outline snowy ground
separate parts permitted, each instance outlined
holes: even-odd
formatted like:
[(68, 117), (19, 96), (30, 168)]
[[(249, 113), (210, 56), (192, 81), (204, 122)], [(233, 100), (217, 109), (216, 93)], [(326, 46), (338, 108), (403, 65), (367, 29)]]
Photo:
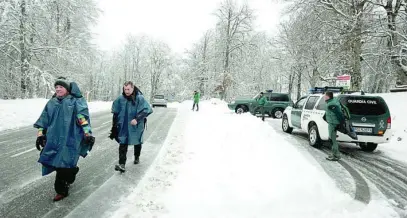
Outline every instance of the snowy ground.
[[(194, 112), (190, 110), (192, 102), (186, 102), (180, 105), (177, 116), (161, 152), (146, 175), (129, 197), (121, 201), (121, 209), (114, 214), (109, 214), (109, 217), (279, 217), (377, 217), (399, 217), (384, 199), (374, 198), (366, 205), (356, 201), (350, 196), (339, 191), (334, 182), (318, 165), (314, 165), (270, 126), (251, 115), (236, 115), (230, 112), (224, 103), (216, 100), (200, 102), (200, 112)], [(337, 164), (328, 161), (327, 164)]]
[[(28, 99), (20, 100), (22, 99), (14, 100), (4, 100), (0, 99), (0, 131), (7, 129), (14, 129), (34, 124), (40, 115), (46, 104), (49, 99)], [(90, 112), (92, 113), (111, 109), (112, 102), (88, 102)]]
[(407, 162), (407, 112), (406, 114), (407, 106), (407, 93), (406, 92), (402, 93), (394, 93), (378, 94), (384, 98), (390, 109), (392, 120), (392, 128), (394, 133), (391, 142), (388, 144), (383, 144), (378, 146), (378, 150), (384, 152), (385, 154), (390, 156), (401, 161)]

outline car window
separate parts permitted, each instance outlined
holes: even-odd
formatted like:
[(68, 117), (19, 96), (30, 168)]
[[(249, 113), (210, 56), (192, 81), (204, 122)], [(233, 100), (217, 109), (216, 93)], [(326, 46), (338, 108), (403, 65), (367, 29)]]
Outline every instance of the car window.
[(296, 103), (294, 108), (301, 109), (302, 109), (307, 99), (305, 96), (304, 98), (303, 98), (298, 101), (296, 102), (298, 103)]
[(164, 99), (164, 95), (155, 95), (154, 98), (157, 99)]
[(311, 96), (308, 100), (306, 104), (304, 109), (311, 110), (313, 109), (315, 105), (319, 98), (319, 96)]
[(271, 101), (275, 101), (288, 102), (289, 100), (289, 99), (288, 95), (276, 94), (272, 94), (268, 100)]
[(316, 108), (318, 110), (325, 110), (326, 104), (324, 97), (323, 99), (322, 97), (318, 104)]
[(380, 99), (380, 98), (372, 96), (345, 96), (347, 97), (342, 97), (340, 98), (340, 102), (348, 108), (350, 114), (357, 115), (382, 115), (386, 113), (386, 106), (385, 102)]

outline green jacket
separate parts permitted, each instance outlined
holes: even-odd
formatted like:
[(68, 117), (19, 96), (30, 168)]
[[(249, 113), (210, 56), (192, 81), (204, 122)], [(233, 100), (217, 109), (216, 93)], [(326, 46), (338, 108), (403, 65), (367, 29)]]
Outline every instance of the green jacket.
[(326, 115), (325, 113), (327, 123), (336, 125), (339, 124), (344, 121), (344, 116), (342, 113), (340, 104), (336, 98), (334, 98), (327, 101), (325, 112), (326, 110)]
[(257, 102), (259, 106), (264, 106), (266, 102), (266, 98), (264, 95), (259, 99), (258, 100)]
[(193, 99), (194, 97), (194, 103), (199, 103), (200, 97), (200, 93), (196, 92), (198, 93), (194, 94)]

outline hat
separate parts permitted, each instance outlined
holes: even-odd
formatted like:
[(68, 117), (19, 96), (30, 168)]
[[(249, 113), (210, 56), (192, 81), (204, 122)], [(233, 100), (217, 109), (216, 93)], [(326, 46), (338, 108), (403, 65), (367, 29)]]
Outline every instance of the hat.
[(71, 91), (70, 82), (68, 82), (68, 80), (64, 77), (58, 77), (54, 84), (54, 86), (55, 86), (59, 85), (63, 87), (69, 92)]

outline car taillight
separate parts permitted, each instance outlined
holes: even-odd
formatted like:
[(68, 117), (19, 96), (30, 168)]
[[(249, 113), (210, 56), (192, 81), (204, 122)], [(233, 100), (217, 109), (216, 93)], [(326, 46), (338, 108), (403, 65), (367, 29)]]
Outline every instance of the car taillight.
[(391, 129), (391, 118), (390, 116), (387, 120), (387, 129)]

